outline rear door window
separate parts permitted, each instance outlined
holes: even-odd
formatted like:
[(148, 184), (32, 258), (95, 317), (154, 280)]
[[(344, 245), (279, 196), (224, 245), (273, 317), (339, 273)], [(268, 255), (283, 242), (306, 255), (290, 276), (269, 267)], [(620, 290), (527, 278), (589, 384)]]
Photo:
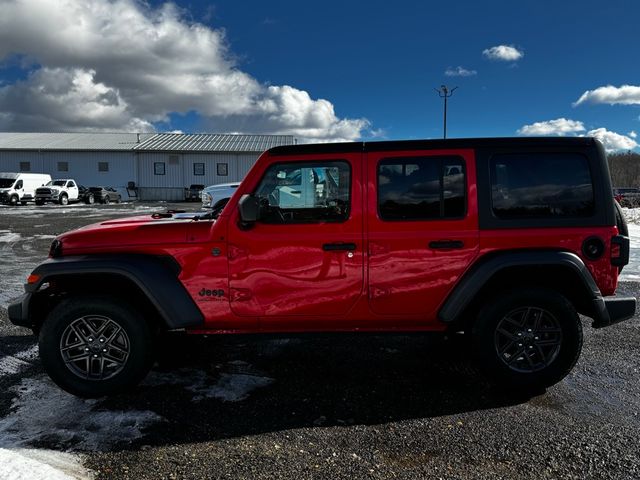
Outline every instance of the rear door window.
[(585, 217), (594, 215), (594, 193), (588, 159), (580, 154), (563, 153), (565, 154), (539, 153), (537, 154), (502, 154), (493, 156), (490, 161), (492, 213), (497, 217), (504, 219)]
[(378, 205), (379, 215), (382, 220), (424, 220), (460, 218), (465, 215), (466, 207), (464, 162), (461, 157), (398, 157), (383, 159), (378, 166)]

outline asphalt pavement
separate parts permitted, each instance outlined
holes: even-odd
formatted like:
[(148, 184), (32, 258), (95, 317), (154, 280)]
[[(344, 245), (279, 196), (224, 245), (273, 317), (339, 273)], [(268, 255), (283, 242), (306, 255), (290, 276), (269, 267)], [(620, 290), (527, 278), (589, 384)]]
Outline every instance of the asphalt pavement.
[[(159, 361), (143, 384), (128, 394), (96, 400), (81, 400), (60, 391), (43, 373), (30, 331), (9, 325), (4, 304), (0, 309), (0, 449), (31, 448), (73, 452), (97, 479), (198, 479), (347, 478), (542, 479), (640, 479), (640, 359), (637, 352), (640, 335), (638, 318), (601, 330), (593, 330), (584, 318), (585, 341), (582, 356), (572, 373), (565, 380), (532, 399), (493, 389), (476, 370), (460, 337), (445, 340), (423, 335), (332, 335), (208, 337), (169, 336), (163, 340)], [(15, 293), (31, 267), (45, 257), (52, 236), (88, 223), (127, 214), (145, 214), (165, 209), (168, 205), (128, 204), (90, 207), (26, 207), (0, 211), (0, 248), (4, 293)], [(631, 282), (620, 285), (623, 292), (639, 296), (639, 283)]]

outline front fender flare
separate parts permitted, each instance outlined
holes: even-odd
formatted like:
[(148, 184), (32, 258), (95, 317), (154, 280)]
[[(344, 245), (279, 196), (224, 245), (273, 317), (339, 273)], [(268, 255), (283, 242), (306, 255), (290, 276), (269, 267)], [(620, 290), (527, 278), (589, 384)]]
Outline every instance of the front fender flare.
[(50, 258), (38, 266), (32, 273), (40, 277), (35, 283), (25, 285), (26, 295), (35, 293), (43, 284), (55, 277), (80, 276), (90, 274), (110, 274), (124, 277), (136, 285), (158, 311), (168, 329), (176, 329), (201, 326), (204, 322), (204, 317), (187, 291), (178, 278), (180, 267), (173, 258), (166, 256), (138, 255), (91, 255)]

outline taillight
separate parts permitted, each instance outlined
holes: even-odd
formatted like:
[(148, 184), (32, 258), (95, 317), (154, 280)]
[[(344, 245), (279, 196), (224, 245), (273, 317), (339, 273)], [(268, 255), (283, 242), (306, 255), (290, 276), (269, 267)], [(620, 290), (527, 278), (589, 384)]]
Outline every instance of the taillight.
[(618, 235), (611, 238), (611, 246), (610, 250), (611, 260), (611, 264), (614, 266), (623, 267), (629, 263), (629, 257), (630, 241), (628, 237), (620, 235)]

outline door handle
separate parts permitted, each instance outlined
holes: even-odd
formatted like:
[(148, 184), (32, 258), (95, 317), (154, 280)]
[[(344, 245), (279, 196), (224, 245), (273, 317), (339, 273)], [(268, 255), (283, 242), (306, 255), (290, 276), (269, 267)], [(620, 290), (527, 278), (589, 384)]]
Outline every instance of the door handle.
[(429, 242), (429, 249), (460, 249), (464, 247), (463, 241), (459, 240), (439, 240), (437, 241), (433, 241)]
[(356, 243), (327, 243), (322, 245), (323, 251), (351, 251), (356, 250)]

